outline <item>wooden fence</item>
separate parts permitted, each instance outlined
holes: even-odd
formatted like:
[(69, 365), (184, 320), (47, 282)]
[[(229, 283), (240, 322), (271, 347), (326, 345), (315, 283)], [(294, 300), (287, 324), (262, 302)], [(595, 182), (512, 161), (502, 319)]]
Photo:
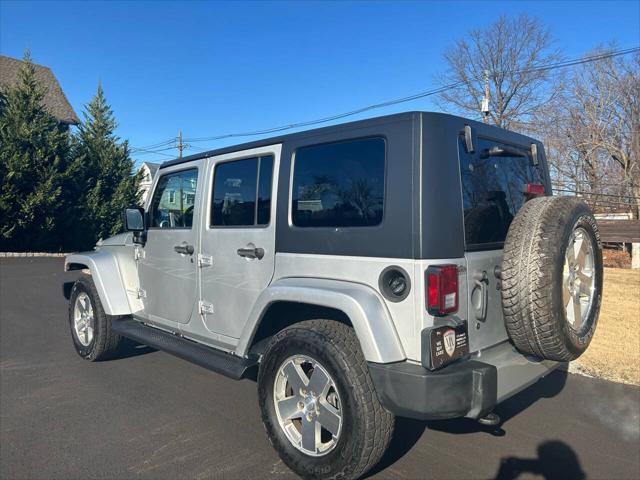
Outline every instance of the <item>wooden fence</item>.
[(598, 219), (597, 222), (599, 229), (602, 242), (619, 243), (640, 243), (640, 220), (602, 220)]

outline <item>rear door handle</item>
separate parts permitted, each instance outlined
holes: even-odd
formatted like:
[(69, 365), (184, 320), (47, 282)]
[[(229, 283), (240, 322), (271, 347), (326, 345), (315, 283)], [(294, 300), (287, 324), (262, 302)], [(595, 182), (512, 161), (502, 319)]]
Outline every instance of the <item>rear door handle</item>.
[(476, 297), (474, 303), (476, 320), (485, 321), (487, 316), (488, 300), (488, 288), (489, 280), (486, 271), (477, 271), (473, 273), (473, 278), (475, 286), (472, 296), (473, 299), (473, 294), (479, 295), (479, 298)]
[(247, 247), (238, 249), (237, 254), (242, 257), (261, 260), (264, 256), (264, 249), (259, 247), (255, 247), (247, 246)]
[(182, 245), (178, 245), (174, 246), (174, 251), (181, 254), (192, 255), (195, 251), (193, 246), (188, 244), (180, 244)]

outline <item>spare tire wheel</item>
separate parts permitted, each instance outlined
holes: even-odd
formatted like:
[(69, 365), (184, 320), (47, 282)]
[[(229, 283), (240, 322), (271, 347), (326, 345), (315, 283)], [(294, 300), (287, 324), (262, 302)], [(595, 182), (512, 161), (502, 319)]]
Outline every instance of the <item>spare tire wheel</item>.
[(502, 268), (502, 303), (507, 332), (517, 349), (523, 353), (554, 361), (568, 361), (576, 359), (585, 351), (594, 335), (602, 296), (602, 249), (596, 221), (588, 206), (581, 199), (562, 197), (543, 197), (530, 200), (521, 209), (511, 224), (505, 241)]

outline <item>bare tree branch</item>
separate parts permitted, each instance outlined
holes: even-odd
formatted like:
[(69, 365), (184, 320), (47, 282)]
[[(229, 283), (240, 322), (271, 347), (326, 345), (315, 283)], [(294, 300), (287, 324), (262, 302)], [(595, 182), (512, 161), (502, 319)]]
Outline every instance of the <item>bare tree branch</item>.
[(436, 80), (443, 85), (460, 82), (461, 86), (441, 93), (438, 102), (443, 109), (452, 110), (465, 116), (479, 118), (484, 89), (484, 72), (489, 71), (490, 100), (490, 122), (498, 126), (517, 130), (527, 126), (538, 108), (555, 97), (557, 88), (552, 71), (534, 69), (561, 60), (561, 56), (553, 46), (552, 34), (540, 24), (538, 19), (523, 15), (513, 19), (501, 16), (491, 26), (470, 31), (465, 39), (457, 41), (453, 47), (445, 52), (444, 57), (448, 69)]

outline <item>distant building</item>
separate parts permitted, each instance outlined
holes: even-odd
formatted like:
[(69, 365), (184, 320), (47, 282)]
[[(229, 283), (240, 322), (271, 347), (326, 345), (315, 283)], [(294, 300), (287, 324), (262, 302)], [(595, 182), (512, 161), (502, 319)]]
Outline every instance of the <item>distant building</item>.
[(148, 162), (144, 162), (140, 167), (139, 172), (141, 172), (141, 177), (139, 190), (142, 205), (146, 204), (147, 197), (153, 181), (155, 175), (159, 167), (159, 164)]
[[(37, 64), (33, 64), (36, 78), (42, 87), (46, 89), (43, 103), (46, 110), (62, 124), (67, 126), (79, 124), (79, 120), (56, 78), (50, 68)], [(15, 86), (19, 80), (19, 72), (21, 67), (24, 62), (10, 57), (0, 55), (0, 90)]]

